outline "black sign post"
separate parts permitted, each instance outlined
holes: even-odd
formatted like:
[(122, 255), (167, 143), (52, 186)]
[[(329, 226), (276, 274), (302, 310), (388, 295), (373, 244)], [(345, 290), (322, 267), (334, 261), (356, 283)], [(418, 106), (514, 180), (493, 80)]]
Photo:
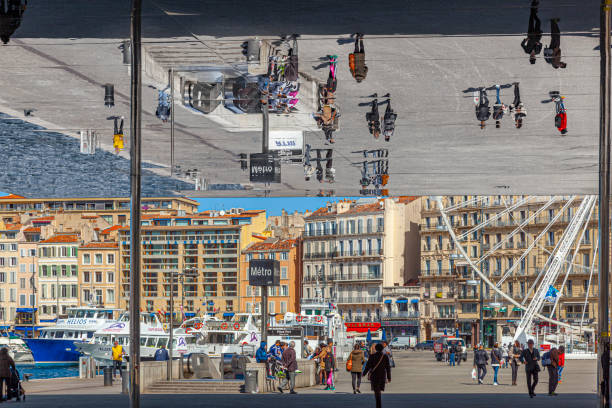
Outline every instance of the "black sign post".
[(280, 158), (275, 153), (250, 153), (250, 182), (269, 183), (281, 183), (281, 167)]
[(249, 285), (262, 287), (261, 297), (262, 301), (262, 333), (261, 340), (267, 342), (268, 303), (267, 301), (268, 295), (268, 286), (278, 286), (280, 283), (280, 262), (272, 259), (251, 259), (249, 263), (248, 269)]

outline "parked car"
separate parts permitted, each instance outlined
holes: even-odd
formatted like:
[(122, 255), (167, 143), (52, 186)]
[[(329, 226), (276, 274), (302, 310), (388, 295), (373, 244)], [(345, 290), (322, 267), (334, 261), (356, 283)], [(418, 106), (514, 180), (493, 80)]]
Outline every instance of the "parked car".
[(394, 337), (390, 343), (391, 348), (394, 349), (406, 349), (413, 348), (416, 346), (417, 340), (416, 336), (396, 336), (398, 337)]
[(460, 344), (462, 347), (462, 351), (461, 355), (456, 358), (461, 358), (465, 361), (467, 361), (467, 348), (463, 339), (456, 337), (444, 336), (437, 339), (434, 343), (434, 347), (433, 349), (435, 357), (438, 361), (442, 361), (444, 357), (444, 350), (450, 346), (448, 345), (453, 345)]
[(419, 343), (415, 346), (415, 350), (433, 350), (434, 346), (434, 342), (433, 340), (429, 340), (424, 342)]

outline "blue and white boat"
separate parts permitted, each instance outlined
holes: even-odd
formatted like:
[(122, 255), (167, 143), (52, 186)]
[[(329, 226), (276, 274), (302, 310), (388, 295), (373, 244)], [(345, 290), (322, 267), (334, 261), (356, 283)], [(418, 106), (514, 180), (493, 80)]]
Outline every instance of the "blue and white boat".
[(67, 318), (59, 319), (54, 326), (41, 328), (39, 337), (34, 339), (28, 338), (23, 339), (32, 353), (35, 363), (39, 365), (70, 364), (77, 364), (81, 354), (74, 343), (86, 342), (92, 339), (95, 332), (115, 322), (116, 310), (92, 307), (76, 307), (67, 310)]

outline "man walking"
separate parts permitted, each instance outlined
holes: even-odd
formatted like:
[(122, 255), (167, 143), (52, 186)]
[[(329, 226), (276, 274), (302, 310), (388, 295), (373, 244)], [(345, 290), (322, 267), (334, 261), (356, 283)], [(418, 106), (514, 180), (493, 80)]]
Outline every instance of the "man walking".
[(501, 120), (502, 119), (504, 114), (507, 110), (507, 106), (501, 102), (500, 97), (500, 85), (496, 85), (496, 102), (493, 106), (493, 119), (495, 120), (495, 124), (496, 128), (500, 128)]
[(540, 54), (542, 47), (541, 39), (542, 37), (541, 22), (537, 15), (538, 11), (538, 0), (533, 0), (531, 6), (531, 11), (529, 19), (528, 33), (528, 37), (522, 41), (521, 45), (525, 52), (530, 55), (529, 60), (531, 64), (535, 64), (536, 60), (536, 55)]
[(460, 366), (462, 358), (463, 349), (461, 343), (457, 342), (456, 346), (455, 347), (455, 357), (457, 366)]
[(481, 343), (478, 348), (474, 353), (474, 368), (477, 368), (478, 378), (478, 383), (483, 384), (484, 377), (485, 377), (487, 372), (486, 368), (488, 361), (488, 357), (486, 351)]
[(551, 42), (548, 48), (552, 50), (552, 57), (550, 61), (552, 65), (555, 69), (562, 68), (566, 68), (567, 64), (561, 61), (560, 35), (560, 30), (558, 24), (560, 20), (559, 18), (554, 18), (550, 20), (551, 22)]
[(352, 75), (358, 83), (362, 82), (366, 77), (368, 72), (368, 68), (365, 64), (365, 53), (363, 39), (363, 34), (359, 33), (355, 33), (355, 45), (354, 52), (349, 55), (349, 67)]
[(298, 367), (296, 359), (295, 346), (295, 342), (291, 341), (288, 346), (285, 342), (282, 356), (281, 363), (285, 369), (286, 375), (282, 380), (281, 384), (277, 388), (279, 392), (283, 393), (283, 388), (289, 384), (290, 394), (298, 394), (294, 391), (295, 385), (295, 378), (297, 367)]
[(119, 370), (119, 374), (121, 378), (122, 375), (122, 359), (124, 354), (125, 354), (121, 345), (116, 341), (115, 341), (113, 346), (112, 349), (113, 371), (113, 378), (115, 378), (117, 369)]
[(553, 396), (559, 395), (555, 391), (558, 384), (559, 378), (559, 353), (557, 348), (553, 347), (550, 351), (550, 363), (547, 367), (548, 372), (549, 376), (549, 380), (548, 395)]
[(378, 105), (377, 94), (373, 94), (375, 99), (371, 103), (371, 111), (366, 114), (366, 118), (368, 125), (369, 132), (373, 135), (375, 139), (378, 139), (380, 135), (380, 118), (378, 109)]
[(383, 123), (383, 132), (384, 140), (388, 143), (393, 135), (395, 127), (395, 122), (397, 118), (397, 115), (391, 107), (391, 101), (390, 94), (387, 94), (388, 98), (387, 103), (387, 107), (384, 114)]
[(455, 346), (454, 344), (450, 344), (449, 347), (449, 366), (455, 366), (456, 347)]
[(476, 116), (478, 121), (479, 119), (481, 129), (485, 129), (485, 121), (487, 121), (491, 115), (488, 98), (487, 97), (485, 88), (480, 88), (479, 93), (479, 103), (476, 107)]
[(528, 342), (528, 347), (522, 351), (521, 360), (525, 366), (527, 381), (528, 391), (531, 398), (536, 396), (535, 392), (535, 388), (538, 382), (538, 372), (540, 371), (540, 367), (538, 363), (540, 359), (540, 355), (538, 349), (534, 347), (534, 342), (531, 338)]

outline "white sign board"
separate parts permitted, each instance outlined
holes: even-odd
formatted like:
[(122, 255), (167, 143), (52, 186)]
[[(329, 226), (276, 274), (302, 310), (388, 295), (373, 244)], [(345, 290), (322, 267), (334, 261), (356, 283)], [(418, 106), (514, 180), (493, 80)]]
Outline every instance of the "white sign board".
[(185, 339), (185, 337), (179, 336), (178, 338), (177, 336), (176, 351), (180, 354), (185, 354), (187, 351), (187, 345)]
[(302, 151), (304, 142), (303, 137), (303, 131), (277, 130), (269, 130), (269, 151), (290, 150), (297, 150)]

